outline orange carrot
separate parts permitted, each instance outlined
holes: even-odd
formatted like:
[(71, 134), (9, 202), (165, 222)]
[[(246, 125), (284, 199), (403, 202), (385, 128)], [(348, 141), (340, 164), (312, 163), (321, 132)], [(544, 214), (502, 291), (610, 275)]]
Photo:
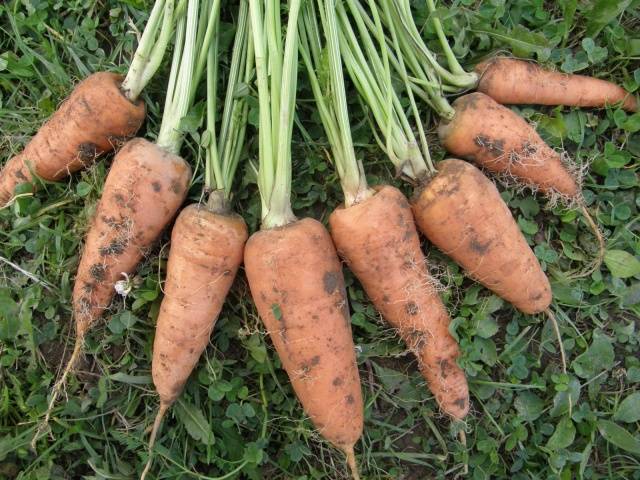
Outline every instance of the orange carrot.
[[(143, 139), (138, 138), (128, 142), (117, 154), (105, 182), (102, 195), (87, 235), (73, 290), (73, 312), (76, 328), (76, 338), (73, 352), (61, 376), (54, 387), (47, 412), (42, 427), (47, 425), (50, 414), (62, 387), (80, 355), (85, 336), (89, 330), (108, 308), (115, 293), (114, 286), (117, 281), (123, 279), (123, 274), (131, 274), (145, 253), (173, 217), (186, 196), (191, 174), (190, 168), (184, 160)], [(35, 435), (33, 442), (37, 441), (39, 435)]]
[(412, 205), (416, 222), (422, 232), (431, 242), (465, 269), (469, 275), (525, 313), (534, 314), (547, 310), (552, 300), (552, 296), (549, 281), (494, 184), (472, 165), (461, 160), (449, 159), (438, 163), (438, 174), (416, 192)]
[(322, 435), (352, 458), (354, 445), (361, 435), (363, 428), (363, 411), (360, 381), (350, 327), (350, 319), (341, 265), (330, 237), (323, 225), (315, 220), (307, 218), (281, 227), (260, 231), (249, 238), (245, 251), (245, 268), (253, 299), (297, 395), (306, 412)]
[(638, 102), (634, 96), (611, 82), (587, 76), (567, 74), (546, 70), (532, 62), (503, 57), (497, 57), (481, 63), (475, 69), (480, 77), (477, 90), (488, 95), (498, 102), (504, 104), (525, 104), (562, 105), (582, 107), (602, 107), (619, 104), (626, 110), (633, 112), (638, 111)]
[(483, 93), (475, 92), (459, 98), (454, 102), (455, 116), (450, 122), (443, 122), (437, 131), (445, 148), (453, 154), (475, 162), (490, 171), (511, 175), (545, 193), (557, 193), (572, 199), (577, 198), (580, 194), (577, 184), (563, 164), (560, 155), (548, 146), (528, 123), (511, 110), (501, 105)]
[(92, 163), (96, 157), (115, 148), (137, 132), (145, 118), (145, 108), (142, 101), (132, 102), (121, 91), (122, 77), (116, 74), (103, 72), (93, 74), (77, 85), (70, 96), (53, 115), (39, 130), (22, 152), (9, 160), (0, 173), (0, 206), (4, 205), (12, 198), (16, 185), (33, 181), (33, 173), (44, 180), (56, 181)]
[[(212, 212), (208, 208), (191, 204), (180, 213), (173, 228), (172, 239), (163, 299), (157, 323), (153, 351), (152, 373), (154, 384), (160, 396), (160, 406), (149, 441), (151, 451), (163, 417), (169, 407), (175, 402), (208, 343), (220, 311), (242, 261), (244, 247), (248, 234), (246, 224), (240, 216)], [(142, 477), (150, 468), (151, 457)]]
[(390, 186), (383, 186), (372, 196), (362, 202), (347, 208), (340, 207), (333, 212), (329, 219), (332, 237), (340, 254), (362, 284), (368, 296), (382, 315), (398, 332), (418, 359), (419, 367), (440, 407), (446, 413), (456, 419), (463, 419), (469, 411), (469, 393), (464, 371), (456, 364), (460, 353), (456, 342), (448, 330), (450, 319), (428, 272), (409, 203), (400, 191)]

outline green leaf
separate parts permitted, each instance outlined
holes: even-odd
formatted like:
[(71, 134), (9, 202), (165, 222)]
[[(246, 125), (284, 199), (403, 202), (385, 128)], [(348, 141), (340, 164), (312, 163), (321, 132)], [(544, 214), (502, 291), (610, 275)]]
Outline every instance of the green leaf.
[(640, 420), (640, 392), (634, 392), (623, 400), (620, 404), (613, 418), (614, 420), (629, 423), (633, 423)]
[(11, 297), (8, 291), (0, 291), (0, 339), (9, 341), (14, 340), (19, 331), (20, 325), (19, 319), (17, 314), (18, 312), (18, 305)]
[(623, 250), (606, 250), (604, 258), (604, 262), (613, 276), (619, 278), (628, 278), (640, 274), (640, 261), (634, 256)]
[(611, 368), (614, 362), (614, 351), (611, 339), (597, 330), (594, 333), (592, 344), (587, 350), (576, 358), (572, 363), (572, 368), (579, 377), (589, 379), (593, 377), (602, 371)]
[(213, 445), (215, 442), (214, 436), (210, 425), (200, 409), (192, 405), (182, 401), (180, 401), (176, 404), (175, 409), (176, 413), (189, 434), (193, 439), (206, 445)]
[(585, 18), (588, 19), (587, 23), (586, 36), (595, 38), (604, 27), (619, 16), (630, 4), (632, 0), (595, 0), (592, 10), (585, 14)]
[(597, 424), (598, 429), (600, 433), (607, 441), (620, 448), (633, 454), (640, 455), (640, 440), (637, 439), (625, 429), (617, 424), (611, 421), (600, 419)]
[(606, 59), (608, 52), (607, 48), (596, 46), (594, 40), (588, 37), (583, 39), (582, 46), (585, 51), (586, 52), (590, 62), (594, 64), (602, 61)]
[(563, 417), (558, 423), (554, 432), (547, 444), (547, 448), (553, 450), (557, 450), (569, 447), (573, 442), (575, 438), (576, 430), (572, 420), (568, 417)]
[(546, 403), (538, 396), (531, 392), (526, 391), (519, 394), (514, 401), (514, 405), (520, 417), (526, 421), (532, 422), (538, 418), (539, 418), (543, 411)]
[(567, 390), (558, 392), (554, 395), (553, 406), (549, 414), (553, 417), (557, 417), (566, 414), (569, 410), (569, 406), (573, 407), (576, 406), (580, 396), (580, 382), (575, 377), (571, 377), (568, 383)]

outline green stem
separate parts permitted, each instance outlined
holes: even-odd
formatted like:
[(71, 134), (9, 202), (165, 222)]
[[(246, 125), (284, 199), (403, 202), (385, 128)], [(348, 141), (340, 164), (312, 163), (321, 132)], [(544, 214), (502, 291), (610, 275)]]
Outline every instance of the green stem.
[[(396, 167), (398, 174), (403, 175), (417, 182), (429, 173), (428, 163), (423, 156), (399, 97), (392, 84), (390, 63), (387, 53), (387, 46), (380, 18), (374, 5), (372, 3), (374, 20), (370, 19), (357, 0), (346, 0), (358, 31), (359, 36), (354, 32), (346, 12), (342, 4), (338, 4), (337, 11), (340, 24), (340, 40), (344, 61), (351, 78), (368, 108), (371, 112), (383, 137), (382, 147)], [(375, 35), (376, 42), (372, 39), (371, 34)]]
[(176, 40), (163, 116), (158, 137), (156, 141), (157, 145), (174, 154), (178, 155), (185, 135), (180, 129), (180, 124), (191, 107), (199, 80), (198, 75), (198, 58), (205, 52), (205, 58), (209, 57), (209, 43), (198, 44), (198, 37), (210, 41), (213, 33), (208, 38), (206, 32), (210, 30), (212, 24), (217, 24), (217, 15), (210, 11), (207, 16), (208, 20), (203, 22), (202, 17), (209, 9), (205, 8), (201, 10), (199, 0), (188, 0), (186, 16), (179, 21), (176, 33)]
[[(128, 99), (133, 102), (137, 101), (139, 95), (155, 74), (161, 63), (172, 34), (177, 15), (174, 9), (175, 5), (175, 0), (156, 0), (148, 21), (133, 58), (127, 75), (122, 84), (122, 89)], [(161, 29), (158, 36), (158, 29)]]
[(356, 158), (351, 135), (339, 44), (337, 23), (335, 17), (335, 0), (318, 0), (322, 24), (326, 39), (326, 51), (328, 51), (329, 77), (322, 86), (316, 72), (325, 71), (324, 57), (321, 53), (322, 47), (316, 13), (313, 1), (308, 3), (300, 27), (300, 51), (307, 68), (312, 89), (321, 119), (331, 146), (334, 160), (345, 198), (345, 206), (349, 207), (362, 201), (373, 193), (368, 188), (362, 165)]
[(426, 0), (427, 4), (435, 30), (447, 60), (447, 62), (452, 73), (456, 75), (466, 75), (467, 73), (462, 67), (458, 61), (457, 58), (452, 50), (444, 32), (441, 22), (437, 15), (435, 4), (434, 0)]
[[(290, 0), (289, 5), (289, 15), (284, 45), (281, 36), (280, 11), (280, 0), (250, 0), (250, 13), (259, 101), (259, 158), (258, 181), (262, 206), (262, 228), (267, 229), (283, 226), (295, 221), (291, 206), (291, 143), (294, 115), (297, 78), (298, 52), (298, 30), (297, 25), (302, 0)], [(263, 10), (263, 2), (267, 4)]]

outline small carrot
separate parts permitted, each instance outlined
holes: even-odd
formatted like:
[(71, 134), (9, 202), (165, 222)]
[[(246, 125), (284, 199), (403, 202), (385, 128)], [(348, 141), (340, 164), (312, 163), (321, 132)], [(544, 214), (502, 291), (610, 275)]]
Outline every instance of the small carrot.
[(622, 88), (606, 80), (580, 75), (563, 73), (547, 70), (532, 62), (506, 57), (495, 57), (477, 65), (475, 70), (479, 76), (477, 90), (491, 97), (501, 104), (524, 104), (561, 105), (581, 107), (604, 107), (619, 104), (626, 110), (633, 112), (638, 111), (638, 103), (636, 98)]
[(449, 315), (441, 300), (427, 268), (409, 203), (400, 191), (390, 186), (383, 186), (370, 198), (356, 205), (336, 209), (331, 215), (329, 220), (333, 239), (340, 254), (362, 284), (369, 297), (383, 316), (397, 331), (418, 359), (418, 365), (441, 409), (456, 420), (463, 420), (469, 411), (469, 394), (465, 373), (457, 364), (460, 353), (458, 345), (449, 332)]
[(123, 78), (115, 73), (99, 72), (88, 77), (76, 87), (71, 95), (45, 124), (39, 130), (22, 152), (9, 160), (0, 173), (0, 205), (5, 205), (11, 198), (17, 185), (33, 181), (33, 174), (47, 181), (56, 181), (92, 163), (97, 156), (114, 149), (136, 133), (144, 120), (145, 108), (142, 101), (132, 102), (122, 94), (121, 86)]
[(458, 98), (454, 103), (455, 115), (451, 121), (441, 123), (438, 133), (444, 147), (453, 154), (475, 162), (493, 172), (511, 175), (548, 194), (556, 193), (571, 198), (577, 197), (580, 193), (576, 182), (563, 165), (560, 155), (548, 146), (528, 123), (514, 112), (498, 103), (490, 97), (482, 93), (475, 92)]

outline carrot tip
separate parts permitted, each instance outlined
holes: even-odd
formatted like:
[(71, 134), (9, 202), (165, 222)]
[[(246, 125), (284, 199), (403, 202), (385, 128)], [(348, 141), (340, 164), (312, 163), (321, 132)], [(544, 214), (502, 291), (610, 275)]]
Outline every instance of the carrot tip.
[(360, 480), (359, 471), (357, 463), (353, 446), (350, 446), (343, 449), (345, 453), (348, 466), (349, 466), (353, 480)]
[(83, 335), (77, 335), (76, 338), (73, 351), (62, 374), (53, 386), (50, 401), (44, 418), (38, 427), (31, 442), (31, 449), (36, 452), (36, 446), (38, 441), (42, 436), (45, 430), (48, 428), (50, 417), (60, 394), (66, 383), (66, 380), (69, 374), (73, 369), (77, 361), (80, 356), (83, 342)]
[(159, 432), (162, 421), (166, 412), (171, 405), (167, 403), (161, 402), (157, 413), (154, 422), (149, 439), (148, 458), (147, 462), (143, 471), (141, 475), (140, 480), (144, 480), (146, 476), (149, 472), (152, 465), (152, 461), (153, 459), (152, 455), (157, 435)]

